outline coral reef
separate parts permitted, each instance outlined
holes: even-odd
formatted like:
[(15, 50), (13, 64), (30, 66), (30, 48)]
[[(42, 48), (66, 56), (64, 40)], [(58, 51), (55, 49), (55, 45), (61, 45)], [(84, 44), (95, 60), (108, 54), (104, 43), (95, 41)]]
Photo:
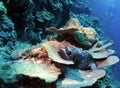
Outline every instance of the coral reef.
[[(27, 0), (21, 1), (17, 0), (13, 0), (8, 4), (6, 5), (8, 10), (8, 14), (12, 19), (15, 24), (15, 26), (17, 33), (19, 39), (25, 40), (29, 39), (29, 43), (30, 42), (34, 44), (35, 44), (42, 41), (49, 33), (46, 29), (48, 27), (52, 25), (57, 27), (63, 25), (69, 18), (69, 10), (72, 3), (72, 1), (70, 0), (61, 1), (63, 0), (50, 1), (48, 0), (43, 1), (31, 0)], [(22, 36), (20, 36), (24, 33), (26, 35)], [(64, 17), (66, 17), (66, 19), (61, 19)], [(18, 23), (21, 22), (21, 24)], [(28, 38), (31, 37), (31, 39)], [(44, 34), (41, 34), (42, 33)], [(33, 41), (34, 40), (36, 41)]]
[[(65, 48), (67, 46), (74, 48), (76, 47), (70, 44), (71, 43), (64, 41), (65, 42), (60, 42), (55, 40), (53, 41), (49, 41), (44, 43), (40, 45), (35, 46), (35, 47), (28, 50), (17, 56), (17, 61), (14, 61), (11, 65), (11, 66), (15, 71), (16, 73), (14, 74), (19, 75), (21, 74), (26, 75), (32, 77), (37, 77), (46, 81), (44, 82), (52, 82), (58, 79), (57, 87), (59, 88), (64, 87), (69, 87), (72, 81), (72, 88), (76, 86), (77, 87), (84, 87), (93, 85), (97, 80), (105, 76), (106, 73), (105, 70), (101, 69), (101, 68), (112, 65), (118, 62), (119, 60), (117, 56), (111, 56), (106, 59), (101, 60), (95, 59), (95, 64), (96, 62), (98, 70), (93, 70), (93, 71), (89, 69), (83, 70), (74, 68), (69, 66), (69, 67), (65, 65), (73, 65), (73, 62), (69, 60), (68, 61), (63, 59), (59, 54), (58, 52), (61, 48)], [(80, 76), (81, 80), (78, 80), (74, 79), (74, 76), (72, 72), (71, 72), (72, 78), (71, 77), (68, 73), (67, 75), (65, 68), (68, 69), (72, 69), (71, 71), (74, 69), (77, 73), (78, 70), (79, 75), (77, 76)], [(63, 74), (65, 78), (62, 79), (57, 77), (59, 74)], [(106, 46), (101, 46), (100, 50), (105, 48), (109, 45), (104, 45)], [(92, 48), (89, 52), (93, 50), (97, 50)], [(53, 61), (53, 64), (51, 64), (51, 61)], [(63, 64), (61, 67), (61, 65), (59, 66), (59, 64)], [(24, 58), (23, 57), (23, 56), (28, 56)], [(57, 68), (55, 66), (55, 65), (59, 67)], [(30, 69), (33, 67), (35, 69)], [(29, 54), (25, 54), (25, 52), (27, 53)], [(73, 50), (71, 53), (74, 52)], [(6, 82), (6, 79), (2, 79), (5, 80)], [(99, 53), (99, 48), (98, 51)], [(54, 63), (57, 62), (56, 64)], [(83, 52), (82, 54), (84, 54)], [(76, 65), (75, 63), (74, 65)], [(60, 70), (61, 68), (61, 72)], [(42, 74), (41, 72), (42, 70)], [(49, 59), (50, 58), (52, 59)]]
[[(100, 26), (100, 24), (97, 18), (96, 18), (91, 15), (91, 11), (89, 7), (85, 4), (83, 0), (82, 1), (78, 1), (74, 2), (71, 0), (64, 0), (66, 1), (60, 0), (55, 0), (57, 1), (50, 0), (52, 1), (47, 0), (43, 1), (29, 0), (20, 1), (16, 0), (10, 1), (12, 2), (6, 1), (10, 3), (6, 3), (5, 1), (7, 7), (8, 13), (8, 14), (12, 19), (15, 25), (15, 29), (17, 33), (19, 39), (26, 40), (32, 43), (33, 44), (37, 44), (35, 43), (42, 42), (44, 38), (45, 39), (48, 34), (52, 34), (46, 30), (46, 28), (52, 26), (57, 27), (61, 27), (67, 22), (69, 18), (73, 17), (78, 18), (78, 19), (83, 26), (88, 27), (94, 27), (97, 32), (98, 29), (99, 31), (99, 36), (101, 34), (103, 34), (101, 30), (99, 30), (99, 24)], [(24, 36), (21, 35), (24, 33)], [(66, 19), (61, 19), (64, 18)], [(31, 37), (30, 39), (28, 38)], [(19, 23), (20, 21), (20, 25)], [(78, 10), (80, 11), (77, 11)], [(75, 12), (76, 11), (78, 12)]]
[(5, 6), (0, 0), (0, 59), (11, 59), (10, 53), (11, 55), (11, 50), (12, 50), (14, 45), (16, 41), (17, 35), (16, 36), (16, 31), (13, 29), (15, 29), (14, 24), (11, 19), (7, 16), (7, 11)]
[[(61, 0), (51, 1), (45, 0), (47, 1), (37, 1), (27, 0), (23, 1), (13, 0), (13, 1), (9, 3), (11, 4), (7, 4), (8, 12), (10, 14), (8, 14), (12, 19), (15, 24), (16, 30), (19, 38), (23, 40), (29, 39), (29, 43), (30, 42), (34, 44), (35, 44), (42, 41), (42, 39), (45, 39), (46, 35), (51, 34), (45, 29), (48, 27), (52, 26), (57, 27), (61, 27), (67, 22), (69, 18), (73, 17), (78, 18), (78, 19), (83, 26), (88, 27), (94, 27), (96, 31), (97, 30), (99, 29), (99, 25), (100, 25), (97, 18), (96, 18), (91, 15), (88, 15), (92, 12), (91, 11), (88, 7), (84, 2), (85, 1), (78, 1), (74, 2), (71, 0), (67, 0), (63, 1)], [(22, 33), (26, 34), (23, 37), (22, 35), (21, 37)], [(77, 9), (79, 13), (73, 12), (76, 11), (77, 11)], [(19, 25), (19, 20), (22, 23), (20, 24)], [(62, 19), (62, 18), (66, 18), (67, 19)], [(104, 33), (99, 32), (102, 34)], [(31, 37), (31, 39), (28, 38)], [(18, 10), (19, 8), (19, 12)]]
[[(80, 75), (83, 79), (84, 81), (81, 82), (81, 81), (72, 80), (68, 78), (69, 79), (65, 78), (61, 81), (59, 83), (59, 80), (57, 86), (59, 87), (57, 88), (61, 87), (59, 88), (64, 87), (68, 87), (72, 88), (77, 87), (83, 87), (87, 85), (88, 86), (89, 86), (95, 83), (97, 80), (98, 79), (104, 76), (105, 75), (105, 71), (103, 70), (97, 70), (99, 71), (96, 70), (92, 72), (94, 73), (90, 72), (89, 74), (89, 70), (87, 73), (87, 71), (85, 72), (81, 70), (80, 71), (81, 74)], [(119, 61), (118, 57), (114, 56), (111, 56), (107, 58), (108, 59), (98, 61), (97, 59), (96, 63), (98, 68), (105, 67), (103, 66), (113, 65), (113, 64), (118, 62)], [(50, 43), (48, 41), (48, 43), (44, 45), (48, 51), (49, 52), (52, 52), (50, 51), (49, 50), (48, 45), (48, 44), (52, 46), (58, 51), (59, 47), (60, 49), (64, 47), (62, 46), (66, 44), (67, 43), (63, 44), (63, 43), (58, 45), (57, 43), (55, 44), (54, 44), (54, 41), (50, 41)], [(106, 45), (101, 47), (101, 49), (105, 48), (110, 44), (106, 44)], [(89, 77), (94, 77), (93, 78), (93, 81), (92, 78), (89, 79)], [(82, 74), (84, 75), (86, 76), (82, 76)], [(88, 78), (85, 78), (83, 77), (87, 77)], [(89, 76), (87, 76), (88, 73)], [(88, 81), (88, 83), (85, 82)], [(53, 42), (52, 44), (51, 42), (52, 42)], [(99, 58), (99, 55), (98, 56)], [(90, 75), (91, 73), (91, 76)], [(73, 85), (70, 85), (71, 84)]]
[(0, 14), (0, 46), (2, 46), (8, 44), (11, 48), (14, 43), (15, 43), (16, 39), (16, 33), (14, 29), (14, 23), (4, 14)]
[(0, 13), (4, 12), (2, 13), (7, 14), (7, 10), (3, 3), (3, 2), (0, 1)]
[[(39, 88), (37, 87), (44, 88), (53, 88), (57, 87), (59, 88), (64, 87), (64, 88), (68, 87), (72, 88), (79, 87), (94, 86), (98, 88), (102, 86), (109, 87), (107, 82), (109, 78), (108, 75), (109, 69), (101, 69), (114, 64), (118, 62), (119, 58), (116, 56), (111, 56), (115, 51), (111, 49), (105, 49), (109, 46), (113, 44), (113, 42), (97, 44), (102, 40), (109, 40), (104, 34), (102, 30), (101, 25), (98, 18), (92, 16), (91, 12), (92, 10), (85, 4), (84, 0), (76, 0), (78, 1), (70, 0), (1, 0), (0, 3), (0, 88)], [(94, 59), (98, 69), (94, 71), (88, 68), (86, 70), (82, 70), (74, 67), (76, 62), (71, 60), (67, 60), (63, 58), (58, 52), (65, 49), (66, 47), (75, 49), (80, 48), (86, 52), (91, 54)], [(46, 41), (46, 37), (51, 38), (47, 35), (51, 35), (59, 41)], [(61, 34), (58, 34), (48, 31), (47, 28), (52, 27), (52, 31), (58, 32)], [(38, 43), (42, 43), (39, 45), (31, 46)], [(62, 29), (55, 30), (60, 27)], [(71, 18), (78, 18), (76, 19), (69, 19)], [(65, 36), (64, 33), (68, 33)], [(103, 80), (97, 80), (101, 78)], [(77, 60), (78, 62), (78, 57)]]
[[(9, 83), (13, 83), (20, 80), (17, 76), (23, 75), (31, 77), (37, 77), (43, 80), (45, 80), (46, 84), (47, 82), (50, 83), (55, 81), (57, 82), (57, 86), (58, 88), (63, 87), (69, 87), (72, 81), (72, 87), (70, 88), (77, 87), (84, 87), (93, 85), (97, 80), (105, 76), (106, 73), (105, 70), (101, 69), (101, 68), (112, 65), (118, 62), (119, 60), (117, 56), (111, 56), (101, 60), (98, 54), (99, 59), (94, 59), (97, 66), (97, 70), (94, 69), (92, 70), (86, 68), (86, 70), (81, 70), (81, 68), (77, 69), (76, 66), (75, 62), (71, 60), (67, 60), (63, 58), (62, 57), (59, 53), (58, 51), (61, 49), (63, 49), (68, 46), (74, 49), (76, 49), (76, 46), (71, 45), (70, 43), (65, 41), (61, 42), (54, 40), (52, 41), (48, 41), (30, 48), (24, 50), (23, 52), (19, 53), (18, 54), (15, 59), (16, 60), (11, 61), (1, 60), (3, 64), (2, 63), (0, 67), (1, 74), (0, 72), (0, 77), (4, 82)], [(98, 48), (95, 46), (96, 44), (92, 48), (84, 52), (94, 53), (92, 52), (97, 50), (96, 54), (98, 51), (100, 55), (101, 54), (100, 51), (101, 50), (103, 49), (107, 51), (105, 48), (112, 44), (107, 44)], [(67, 69), (75, 70), (75, 73), (72, 72), (69, 74), (66, 73)], [(77, 74), (77, 76), (80, 76), (79, 79), (74, 78), (74, 74)], [(65, 75), (63, 77), (65, 78), (61, 78), (57, 77), (61, 74)], [(79, 53), (79, 54), (84, 55), (86, 56), (86, 53)], [(75, 53), (75, 50), (72, 50), (71, 53)], [(3, 73), (6, 72), (6, 74)], [(1, 75), (5, 74), (4, 75), (4, 76)], [(65, 66), (68, 65), (70, 66)], [(104, 58), (103, 56), (102, 58)], [(79, 57), (78, 59), (80, 59)]]
[[(48, 42), (41, 44), (46, 48), (47, 52), (50, 52), (48, 53), (49, 57), (53, 59), (53, 61), (64, 64), (69, 64), (67, 65), (72, 64), (74, 63), (71, 61), (69, 61), (62, 59), (58, 53), (58, 51), (60, 48), (64, 48), (67, 44), (67, 46), (72, 46), (70, 44), (66, 42), (62, 42), (60, 43), (56, 41), (52, 41)], [(56, 50), (57, 48), (57, 52)], [(55, 47), (55, 45), (56, 45), (56, 46)], [(54, 47), (51, 47), (52, 46)], [(51, 50), (52, 50), (52, 51), (51, 52)]]
[(98, 39), (96, 37), (97, 33), (94, 28), (88, 27), (89, 28), (81, 26), (79, 22), (76, 18), (71, 18), (64, 27), (64, 28), (57, 29), (53, 27), (48, 28), (49, 31), (55, 32), (59, 34), (69, 34), (71, 37), (71, 34), (78, 44), (79, 42), (80, 46), (81, 44), (85, 46), (89, 46), (88, 47), (94, 44)]
[[(32, 77), (37, 77), (41, 79), (44, 79), (46, 83), (47, 82), (50, 83), (50, 82), (54, 82), (58, 77), (59, 74), (61, 74), (59, 69), (54, 66), (56, 65), (51, 64), (53, 65), (48, 64), (50, 65), (40, 64), (35, 64), (28, 62), (16, 62), (12, 64), (13, 69), (15, 70), (17, 76), (18, 75), (22, 74)], [(32, 68), (34, 69), (31, 69)]]
[[(89, 72), (79, 71), (80, 75), (81, 76), (82, 76), (84, 80), (82, 81), (78, 81), (66, 78), (59, 83), (59, 81), (57, 85), (58, 87), (59, 88), (63, 88), (61, 87), (66, 88), (66, 87), (73, 88), (78, 88), (83, 87), (90, 86), (96, 82), (97, 80), (98, 79), (99, 79), (105, 75), (105, 71), (103, 70), (97, 70), (93, 72), (87, 71)], [(60, 86), (60, 84), (61, 84), (61, 85)]]
[(50, 21), (48, 20), (53, 20), (54, 19), (54, 15), (46, 10), (45, 8), (44, 10), (43, 10), (40, 12), (38, 12), (36, 13), (37, 21), (41, 22), (45, 22), (45, 20)]

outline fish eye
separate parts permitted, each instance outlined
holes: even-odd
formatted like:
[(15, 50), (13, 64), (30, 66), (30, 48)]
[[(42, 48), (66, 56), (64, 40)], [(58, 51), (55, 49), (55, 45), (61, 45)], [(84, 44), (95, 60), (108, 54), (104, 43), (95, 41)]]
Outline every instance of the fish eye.
[(70, 51), (66, 51), (67, 55), (71, 55), (71, 52)]

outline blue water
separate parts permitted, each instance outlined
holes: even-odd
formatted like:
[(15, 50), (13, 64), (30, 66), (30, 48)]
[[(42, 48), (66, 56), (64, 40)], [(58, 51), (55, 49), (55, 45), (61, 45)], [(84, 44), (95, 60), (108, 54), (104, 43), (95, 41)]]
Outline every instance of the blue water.
[[(112, 39), (114, 42), (113, 48), (116, 52), (116, 55), (120, 57), (120, 0), (85, 0), (88, 4), (91, 9), (92, 7), (92, 14), (97, 17), (99, 18), (100, 23), (102, 23), (104, 32), (108, 35), (106, 36), (109, 36), (111, 40)], [(120, 80), (120, 62), (116, 64), (117, 65), (112, 66), (112, 69), (116, 78), (114, 79), (118, 79), (119, 82)]]

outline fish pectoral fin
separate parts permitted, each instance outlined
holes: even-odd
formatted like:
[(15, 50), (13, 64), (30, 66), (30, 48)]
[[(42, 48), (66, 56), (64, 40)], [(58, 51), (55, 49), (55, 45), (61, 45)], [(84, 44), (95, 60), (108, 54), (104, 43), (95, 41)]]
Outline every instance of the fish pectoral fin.
[(90, 63), (89, 65), (90, 67), (93, 71), (98, 69), (97, 68), (97, 67), (95, 63)]

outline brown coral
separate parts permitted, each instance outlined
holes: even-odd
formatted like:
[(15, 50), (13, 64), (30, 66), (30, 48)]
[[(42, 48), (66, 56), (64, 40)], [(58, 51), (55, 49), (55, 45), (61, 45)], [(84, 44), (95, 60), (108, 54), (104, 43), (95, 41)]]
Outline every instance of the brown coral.
[(59, 34), (68, 34), (73, 36), (73, 37), (76, 41), (77, 42), (80, 44), (87, 45), (91, 46), (97, 39), (96, 38), (96, 34), (97, 34), (94, 28), (88, 27), (84, 27), (80, 25), (79, 21), (75, 18), (71, 18), (63, 28), (58, 29), (54, 27), (51, 27), (47, 29), (50, 31), (55, 32)]

